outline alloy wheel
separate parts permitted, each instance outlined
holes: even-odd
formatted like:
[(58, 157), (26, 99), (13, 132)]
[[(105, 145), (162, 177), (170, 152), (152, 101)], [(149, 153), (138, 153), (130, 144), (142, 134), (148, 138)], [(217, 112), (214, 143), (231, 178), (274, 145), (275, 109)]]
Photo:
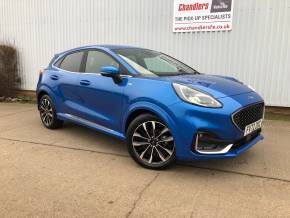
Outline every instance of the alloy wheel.
[(135, 130), (132, 137), (132, 141), (133, 149), (140, 159), (142, 161), (146, 163), (151, 165), (164, 163), (170, 159), (174, 153), (175, 146), (173, 137), (168, 128), (163, 124), (159, 122), (155, 121), (146, 121), (138, 126)]
[(47, 98), (43, 98), (41, 101), (39, 108), (40, 112), (41, 119), (42, 121), (46, 126), (50, 126), (52, 124), (54, 115), (52, 106), (50, 102)]

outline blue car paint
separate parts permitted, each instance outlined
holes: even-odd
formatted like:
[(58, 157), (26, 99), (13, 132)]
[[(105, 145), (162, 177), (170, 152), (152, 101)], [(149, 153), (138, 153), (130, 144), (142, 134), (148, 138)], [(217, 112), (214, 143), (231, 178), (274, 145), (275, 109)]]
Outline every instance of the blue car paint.
[[(236, 111), (246, 106), (254, 103), (263, 102), (263, 100), (258, 94), (236, 80), (230, 77), (214, 76), (202, 74), (198, 75), (159, 77), (146, 78), (133, 76), (139, 73), (110, 49), (119, 48), (128, 48), (125, 46), (85, 46), (78, 48), (69, 50), (65, 52), (57, 54), (50, 63), (44, 73), (40, 76), (37, 87), (37, 97), (41, 92), (45, 92), (52, 98), (59, 119), (71, 121), (117, 137), (122, 140), (126, 140), (126, 127), (129, 116), (137, 110), (147, 110), (157, 115), (170, 129), (175, 141), (177, 159), (183, 160), (223, 158), (234, 157), (248, 149), (259, 141), (263, 139), (263, 135), (258, 135), (257, 137), (243, 145), (224, 154), (217, 154), (213, 155), (201, 154), (192, 151), (192, 145), (195, 135), (198, 130), (207, 130), (213, 132), (221, 139), (234, 141), (243, 137), (243, 132), (234, 125), (231, 119), (231, 115)], [(115, 84), (112, 78), (91, 74), (85, 74), (68, 72), (57, 68), (53, 66), (56, 61), (68, 53), (87, 49), (96, 49), (101, 50), (110, 55), (123, 65), (133, 77), (128, 76), (123, 78), (121, 84)], [(207, 93), (215, 98), (223, 104), (222, 108), (206, 108), (190, 104), (181, 100), (177, 95), (172, 87), (173, 82), (184, 84)], [(79, 85), (79, 80), (90, 81), (90, 86), (83, 86)], [(54, 74), (58, 76), (57, 80), (53, 79)]]

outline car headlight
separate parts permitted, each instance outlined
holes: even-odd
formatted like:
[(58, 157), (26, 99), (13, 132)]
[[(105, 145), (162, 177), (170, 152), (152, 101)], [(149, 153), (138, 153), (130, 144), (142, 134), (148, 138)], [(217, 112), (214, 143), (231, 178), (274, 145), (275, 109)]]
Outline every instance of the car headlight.
[(194, 89), (187, 86), (175, 83), (173, 83), (173, 87), (175, 90), (178, 96), (183, 100), (192, 104), (205, 107), (217, 108), (222, 107), (222, 104), (218, 101), (209, 95)]

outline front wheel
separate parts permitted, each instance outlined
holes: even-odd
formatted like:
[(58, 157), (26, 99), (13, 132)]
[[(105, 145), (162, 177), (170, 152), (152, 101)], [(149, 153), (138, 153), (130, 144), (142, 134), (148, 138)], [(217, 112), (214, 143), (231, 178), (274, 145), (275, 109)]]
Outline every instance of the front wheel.
[(55, 109), (51, 99), (48, 95), (43, 95), (45, 96), (42, 96), (39, 103), (39, 107), (40, 117), (43, 124), (46, 128), (51, 129), (55, 129), (61, 127), (63, 123), (64, 122), (58, 119), (57, 118)]
[(175, 148), (174, 139), (168, 127), (157, 117), (150, 114), (145, 114), (140, 116), (133, 120), (128, 129), (127, 134), (127, 140), (128, 150), (133, 159), (139, 164), (146, 168), (155, 169), (162, 169), (168, 166), (174, 162), (175, 158)]

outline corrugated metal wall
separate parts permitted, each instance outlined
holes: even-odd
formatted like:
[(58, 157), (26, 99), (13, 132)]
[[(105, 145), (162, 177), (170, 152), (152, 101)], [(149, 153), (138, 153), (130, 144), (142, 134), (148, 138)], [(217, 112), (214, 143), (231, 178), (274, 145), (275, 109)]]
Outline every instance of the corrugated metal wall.
[(229, 32), (172, 33), (173, 0), (45, 0), (0, 0), (0, 41), (14, 43), (19, 50), (21, 59), (20, 68), (24, 89), (35, 89), (38, 76), (38, 69), (46, 67), (53, 54), (66, 49), (87, 44), (125, 44), (141, 46), (165, 52), (180, 59), (204, 73), (217, 74), (233, 76), (253, 86), (265, 99), (268, 105), (283, 106), (290, 106), (290, 90), (288, 86), (290, 79), (290, 0), (235, 0), (234, 9), (233, 30)]

